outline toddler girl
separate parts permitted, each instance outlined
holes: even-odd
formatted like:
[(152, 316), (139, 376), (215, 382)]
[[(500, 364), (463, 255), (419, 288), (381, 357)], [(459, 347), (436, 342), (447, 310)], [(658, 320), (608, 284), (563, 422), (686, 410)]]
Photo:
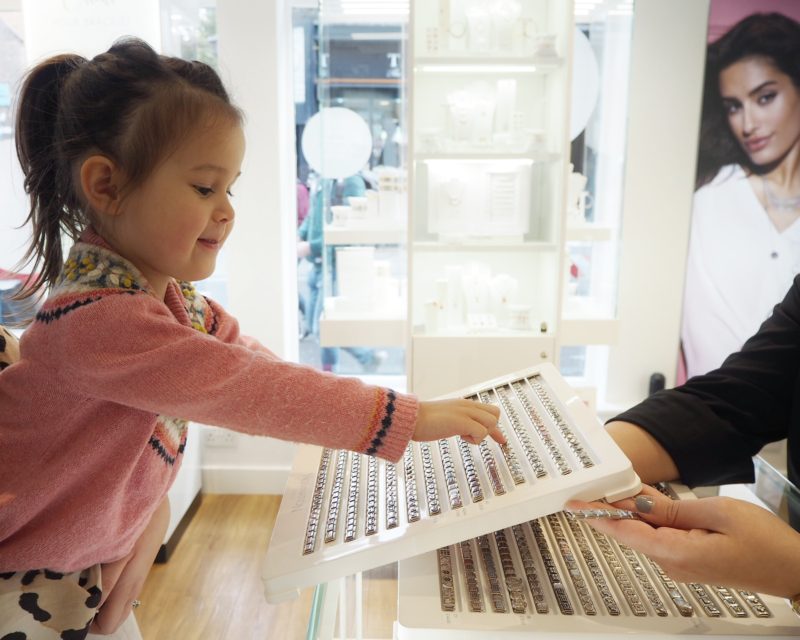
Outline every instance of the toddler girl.
[[(205, 64), (160, 56), (140, 40), (126, 39), (89, 61), (73, 54), (50, 58), (28, 73), (19, 97), (16, 144), (31, 204), (32, 242), (27, 256), (39, 278), (25, 287), (26, 296), (49, 289), (49, 296), (20, 341), (20, 360), (0, 372), (0, 638), (84, 638), (89, 631), (111, 633), (129, 617), (168, 523), (167, 491), (180, 465), (189, 420), (249, 433), (318, 444), (398, 460), (411, 439), (430, 440), (459, 434), (475, 444), (488, 434), (502, 442), (497, 409), (464, 400), (419, 403), (414, 397), (285, 362), (253, 340), (240, 335), (237, 322), (216, 303), (199, 294), (190, 282), (208, 277), (234, 222), (231, 194), (244, 154), (241, 112), (232, 104), (216, 73)], [(63, 260), (62, 233), (75, 242)]]

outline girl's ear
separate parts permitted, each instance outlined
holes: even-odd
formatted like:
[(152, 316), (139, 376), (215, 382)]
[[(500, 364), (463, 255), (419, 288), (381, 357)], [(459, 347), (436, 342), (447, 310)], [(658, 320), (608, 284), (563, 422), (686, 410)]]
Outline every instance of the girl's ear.
[(96, 213), (116, 215), (118, 211), (120, 188), (121, 172), (114, 162), (106, 156), (97, 154), (85, 159), (80, 168), (80, 186), (87, 205)]

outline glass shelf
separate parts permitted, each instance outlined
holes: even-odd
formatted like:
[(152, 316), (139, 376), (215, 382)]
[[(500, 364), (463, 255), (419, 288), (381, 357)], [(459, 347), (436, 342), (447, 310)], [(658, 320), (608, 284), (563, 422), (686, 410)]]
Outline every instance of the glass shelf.
[(550, 59), (532, 58), (482, 57), (465, 57), (418, 57), (414, 60), (416, 72), (426, 73), (493, 74), (547, 74), (560, 68), (563, 64), (563, 60), (559, 58)]

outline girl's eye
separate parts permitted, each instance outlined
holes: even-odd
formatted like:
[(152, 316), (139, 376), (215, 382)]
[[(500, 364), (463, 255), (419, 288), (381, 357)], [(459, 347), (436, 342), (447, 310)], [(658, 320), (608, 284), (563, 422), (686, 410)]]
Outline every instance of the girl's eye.
[(227, 195), (231, 197), (234, 197), (234, 195), (230, 189), (229, 189), (227, 190), (226, 191)]
[(194, 188), (201, 196), (206, 197), (214, 193), (214, 190), (211, 188), (198, 185), (193, 185)]

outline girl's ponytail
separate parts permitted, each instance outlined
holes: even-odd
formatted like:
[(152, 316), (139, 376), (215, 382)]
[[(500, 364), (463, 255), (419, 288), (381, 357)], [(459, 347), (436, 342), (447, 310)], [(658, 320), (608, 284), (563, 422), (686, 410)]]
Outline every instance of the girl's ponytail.
[(48, 59), (33, 68), (26, 76), (16, 106), (16, 149), (24, 176), (24, 188), (30, 199), (30, 211), (25, 223), (30, 223), (32, 230), (31, 242), (22, 261), (22, 265), (31, 265), (34, 276), (26, 283), (18, 297), (25, 298), (32, 296), (57, 278), (62, 265), (62, 231), (75, 240), (84, 224), (80, 204), (77, 200), (63, 155), (63, 138), (60, 111), (62, 89), (75, 70), (87, 62), (78, 55), (60, 55)]

